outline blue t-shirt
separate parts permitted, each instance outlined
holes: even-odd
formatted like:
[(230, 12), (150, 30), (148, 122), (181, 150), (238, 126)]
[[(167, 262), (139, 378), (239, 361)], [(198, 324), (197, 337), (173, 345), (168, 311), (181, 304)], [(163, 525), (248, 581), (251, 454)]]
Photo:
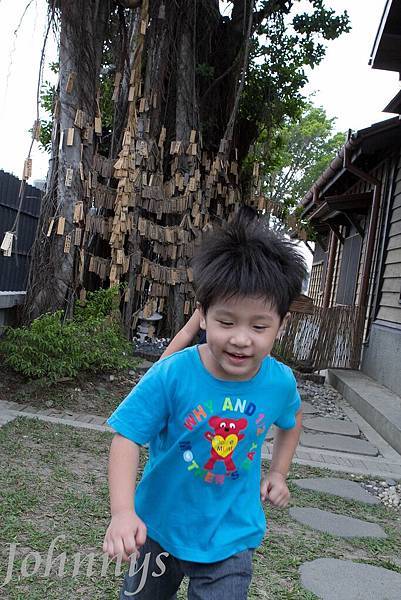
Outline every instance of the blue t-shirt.
[(216, 562), (246, 549), (258, 547), (263, 539), (266, 523), (260, 498), (261, 448), (268, 429), (273, 423), (284, 429), (295, 427), (295, 415), (301, 404), (292, 370), (271, 357), (265, 358), (258, 373), (249, 381), (225, 381), (217, 379), (208, 372), (202, 363), (197, 346), (193, 346), (157, 362), (144, 376), (108, 420), (109, 425), (123, 436), (141, 445), (149, 442), (149, 458), (135, 495), (135, 510), (147, 526), (149, 536), (158, 542), (167, 552), (180, 559), (204, 563)]

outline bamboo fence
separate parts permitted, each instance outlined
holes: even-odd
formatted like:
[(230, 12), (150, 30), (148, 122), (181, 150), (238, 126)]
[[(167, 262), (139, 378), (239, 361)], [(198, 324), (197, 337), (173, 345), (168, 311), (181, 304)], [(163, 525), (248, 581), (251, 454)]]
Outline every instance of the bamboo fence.
[(292, 312), (281, 336), (277, 339), (272, 354), (296, 367), (305, 367), (314, 371), (329, 368), (359, 369), (363, 334), (365, 312), (364, 307), (350, 306), (336, 306), (327, 308), (315, 307), (312, 315), (299, 312)]

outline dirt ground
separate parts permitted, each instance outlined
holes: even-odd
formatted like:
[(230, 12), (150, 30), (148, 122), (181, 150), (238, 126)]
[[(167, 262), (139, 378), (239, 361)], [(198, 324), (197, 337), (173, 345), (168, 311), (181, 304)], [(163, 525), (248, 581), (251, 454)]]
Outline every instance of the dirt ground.
[(133, 369), (127, 370), (117, 373), (109, 373), (97, 374), (85, 373), (75, 379), (65, 378), (54, 383), (46, 382), (42, 380), (30, 380), (12, 370), (0, 362), (0, 400), (17, 402), (21, 404), (27, 404), (39, 408), (50, 408), (68, 410), (75, 412), (91, 413), (106, 417), (113, 411), (135, 385), (140, 377), (140, 373)]

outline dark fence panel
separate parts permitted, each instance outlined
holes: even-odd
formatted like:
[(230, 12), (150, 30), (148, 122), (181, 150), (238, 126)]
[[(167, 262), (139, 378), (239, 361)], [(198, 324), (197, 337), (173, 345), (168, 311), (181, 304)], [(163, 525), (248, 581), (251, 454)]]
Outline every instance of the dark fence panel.
[[(13, 252), (11, 257), (6, 257), (0, 251), (0, 291), (25, 291), (29, 268), (30, 252), (35, 236), (40, 210), (42, 191), (32, 186), (26, 185), (17, 232), (17, 239), (13, 244)], [(19, 202), (18, 198), (21, 182), (17, 177), (0, 170), (0, 244), (3, 239), (5, 232), (10, 230), (16, 218)]]

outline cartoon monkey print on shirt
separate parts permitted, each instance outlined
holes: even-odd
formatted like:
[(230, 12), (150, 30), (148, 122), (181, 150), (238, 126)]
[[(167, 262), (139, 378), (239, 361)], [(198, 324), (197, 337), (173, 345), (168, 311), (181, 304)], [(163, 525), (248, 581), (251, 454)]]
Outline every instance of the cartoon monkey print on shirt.
[(239, 441), (246, 437), (240, 432), (247, 427), (248, 423), (245, 418), (235, 419), (223, 418), (214, 416), (209, 419), (209, 425), (215, 430), (212, 432), (208, 431), (204, 435), (211, 443), (211, 456), (204, 466), (205, 470), (212, 470), (217, 461), (224, 461), (227, 473), (237, 470), (232, 458), (234, 451)]

